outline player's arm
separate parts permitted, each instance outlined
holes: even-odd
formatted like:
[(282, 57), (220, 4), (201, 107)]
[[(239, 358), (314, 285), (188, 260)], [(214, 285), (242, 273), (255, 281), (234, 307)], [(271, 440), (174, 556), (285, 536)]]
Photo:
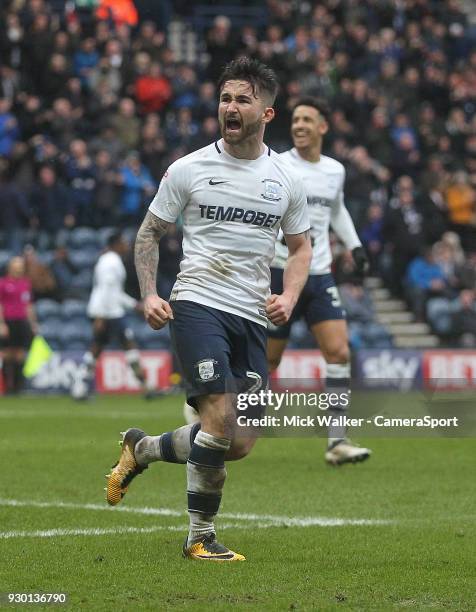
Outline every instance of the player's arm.
[(283, 293), (280, 295), (271, 295), (267, 302), (267, 315), (271, 322), (276, 325), (284, 325), (289, 319), (293, 309), (308, 277), (310, 264), (312, 257), (312, 249), (310, 239), (310, 231), (308, 230), (299, 234), (284, 234), (289, 253), (286, 266), (283, 277)]
[(27, 307), (27, 316), (30, 326), (32, 334), (35, 335), (38, 333), (38, 324), (36, 314), (34, 307), (32, 303), (30, 303)]
[(170, 223), (158, 217), (149, 210), (146, 215), (137, 235), (134, 252), (135, 265), (141, 292), (141, 296), (144, 302), (144, 316), (149, 325), (154, 329), (160, 329), (173, 317), (170, 305), (164, 300), (158, 296), (156, 287), (159, 258), (159, 241), (166, 233)]
[(342, 189), (339, 193), (338, 198), (331, 210), (330, 224), (333, 230), (344, 244), (351, 252), (353, 257), (357, 272), (362, 275), (367, 271), (368, 265), (368, 259), (357, 233), (351, 217), (344, 203), (344, 197)]
[(0, 338), (4, 338), (8, 337), (9, 332), (3, 314), (3, 309), (1, 303), (0, 305)]

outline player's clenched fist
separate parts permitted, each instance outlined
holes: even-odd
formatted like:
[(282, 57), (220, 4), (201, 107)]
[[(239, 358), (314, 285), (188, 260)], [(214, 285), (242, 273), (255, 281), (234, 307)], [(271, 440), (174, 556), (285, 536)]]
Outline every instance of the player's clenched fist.
[(266, 313), (269, 320), (275, 325), (283, 325), (288, 322), (295, 304), (283, 294), (279, 295), (272, 294), (267, 300), (266, 305)]
[(173, 319), (173, 315), (172, 310), (168, 302), (164, 300), (157, 295), (149, 295), (144, 300), (144, 315), (145, 319), (151, 328), (157, 330), (165, 326), (169, 320)]

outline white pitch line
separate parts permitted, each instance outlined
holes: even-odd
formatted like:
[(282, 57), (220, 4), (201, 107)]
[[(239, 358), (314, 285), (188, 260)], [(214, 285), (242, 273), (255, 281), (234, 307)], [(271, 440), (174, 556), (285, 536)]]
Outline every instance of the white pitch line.
[[(346, 526), (364, 526), (387, 525), (395, 522), (390, 520), (336, 518), (315, 516), (307, 517), (293, 517), (274, 515), (231, 513), (224, 512), (219, 514), (220, 518), (242, 521), (249, 521), (262, 528), (281, 526), (306, 527), (315, 526), (327, 527)], [(80, 504), (59, 501), (51, 502), (27, 501), (0, 498), (0, 506), (21, 507), (54, 508), (117, 512), (154, 516), (160, 516), (183, 517), (187, 515), (186, 511), (181, 511), (165, 508), (137, 507), (121, 506), (113, 508), (104, 504)]]
[[(43, 538), (73, 536), (95, 536), (125, 534), (147, 534), (160, 531), (187, 532), (189, 527), (185, 525), (183, 526), (157, 526), (145, 528), (132, 527), (98, 528), (71, 529), (71, 528), (28, 531), (14, 531), (0, 532), (0, 540), (4, 539), (21, 538)], [(244, 528), (244, 525), (223, 524), (220, 529), (240, 528)]]
[[(6, 539), (26, 537), (39, 538), (70, 536), (95, 536), (116, 534), (137, 533), (149, 533), (166, 530), (173, 531), (180, 529), (177, 527), (156, 526), (156, 527), (145, 528), (127, 527), (105, 528), (67, 529), (54, 529), (31, 531), (14, 531), (0, 532), (0, 539)], [(188, 528), (184, 527), (179, 530), (185, 530)]]
[(0, 498), (0, 506), (23, 507), (52, 508), (58, 508), (100, 511), (121, 512), (148, 515), (170, 516), (175, 517), (182, 517), (187, 513), (180, 511), (164, 508), (137, 508), (125, 506), (113, 507), (103, 504), (95, 504), (91, 503), (85, 504), (80, 504), (68, 502), (55, 501), (51, 502), (27, 501)]

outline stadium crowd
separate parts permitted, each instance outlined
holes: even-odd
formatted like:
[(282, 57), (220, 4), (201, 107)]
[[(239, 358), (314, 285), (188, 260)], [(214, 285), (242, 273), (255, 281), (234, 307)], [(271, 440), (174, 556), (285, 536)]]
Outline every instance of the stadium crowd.
[[(156, 15), (146, 2), (12, 0), (0, 2), (0, 265), (26, 248), (27, 267), (35, 266), (33, 296), (60, 299), (80, 296), (90, 283), (89, 265), (77, 227), (97, 230), (92, 252), (100, 248), (102, 228), (119, 227), (132, 235), (137, 228), (167, 166), (176, 159), (219, 138), (215, 81), (224, 63), (241, 54), (256, 57), (275, 69), (282, 86), (276, 105), (277, 119), (270, 124), (265, 140), (279, 152), (290, 147), (289, 128), (293, 103), (303, 94), (327, 98), (333, 111), (324, 152), (344, 163), (346, 170), (346, 203), (370, 257), (372, 272), (382, 276), (393, 293), (406, 299), (419, 320), (428, 320), (436, 333), (470, 346), (476, 343), (476, 33), (456, 0), (324, 0), (299, 3), (288, 0), (267, 0), (264, 23), (237, 25), (225, 14), (215, 16), (198, 35), (194, 61), (178, 61), (169, 41), (168, 20), (175, 18), (194, 25), (194, 7), (183, 2), (164, 2)], [(161, 255), (161, 291), (167, 297), (181, 258), (179, 231), (166, 238)], [(351, 281), (343, 293), (350, 314), (355, 310), (355, 322), (365, 330), (371, 308)], [(355, 345), (373, 346), (390, 342), (384, 333), (365, 340), (356, 329)], [(236, 3), (219, 2), (221, 10)], [(133, 278), (128, 290), (136, 296)]]

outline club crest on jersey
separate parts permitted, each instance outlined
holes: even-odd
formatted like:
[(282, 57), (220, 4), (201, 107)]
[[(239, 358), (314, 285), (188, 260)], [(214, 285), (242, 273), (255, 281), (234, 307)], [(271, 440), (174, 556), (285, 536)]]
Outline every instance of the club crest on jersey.
[(198, 371), (198, 376), (201, 381), (211, 381), (215, 380), (219, 378), (219, 374), (215, 372), (215, 366), (218, 362), (213, 359), (205, 359), (196, 363), (195, 366)]
[(282, 185), (279, 181), (272, 179), (265, 179), (261, 182), (264, 183), (264, 191), (260, 196), (269, 201), (281, 201), (281, 191)]

